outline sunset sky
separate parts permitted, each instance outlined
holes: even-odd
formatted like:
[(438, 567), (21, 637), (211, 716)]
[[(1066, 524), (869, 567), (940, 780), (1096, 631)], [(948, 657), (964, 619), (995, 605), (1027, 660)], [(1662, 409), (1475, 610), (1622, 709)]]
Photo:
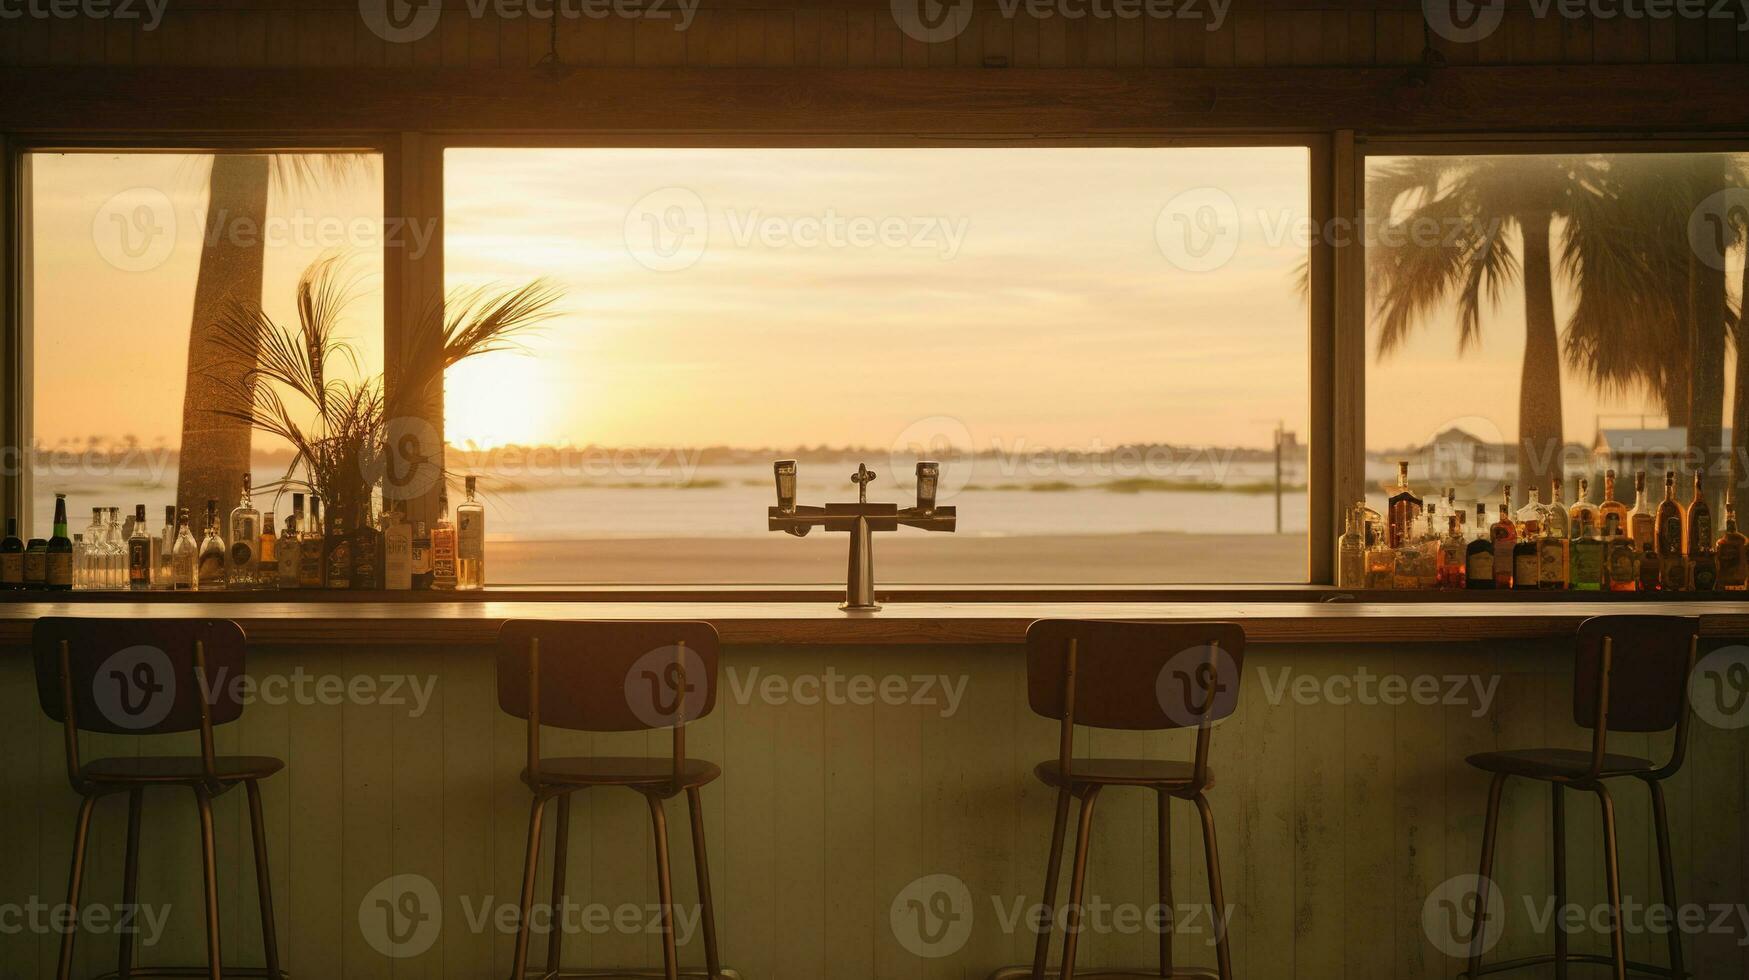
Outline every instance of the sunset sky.
[[(704, 150), (700, 149), (450, 150), (446, 157), (446, 270), (451, 286), (550, 278), (565, 289), (561, 312), (521, 354), (494, 355), (451, 373), (449, 427), (452, 441), (679, 446), (887, 445), (923, 427), (985, 446), (1082, 447), (1153, 441), (1265, 446), (1277, 419), (1303, 434), (1307, 424), (1307, 312), (1293, 285), (1309, 183), (1304, 149), (1060, 148)], [(168, 155), (38, 155), (32, 156), (36, 437), (48, 443), (94, 435), (176, 441), (187, 333), (205, 209), (205, 158)], [(1403, 353), (1369, 371), (1369, 446), (1420, 441), (1456, 418), (1478, 418), (1508, 435), (1515, 429), (1523, 315), (1514, 289), (1486, 328), (1483, 348), (1458, 361), (1450, 322), (1431, 323)], [(363, 273), (379, 273), (380, 167), (374, 162), (343, 187), (275, 189), (269, 207), (289, 240), (268, 249), (266, 299), (269, 312), (287, 317), (298, 271), (326, 250), (345, 247)], [(1588, 442), (1598, 413), (1643, 411), (1637, 399), (1604, 403), (1572, 377), (1565, 387), (1567, 436)], [(371, 277), (344, 330), (373, 368), (380, 363), (380, 276)], [(1230, 205), (1240, 231), (1224, 263), (1188, 245), (1205, 218)], [(134, 255), (162, 214), (174, 214), (174, 248)]]

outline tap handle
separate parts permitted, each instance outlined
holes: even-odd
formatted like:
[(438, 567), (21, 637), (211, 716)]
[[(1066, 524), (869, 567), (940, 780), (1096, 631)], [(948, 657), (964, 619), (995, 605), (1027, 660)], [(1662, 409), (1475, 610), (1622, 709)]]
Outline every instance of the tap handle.
[(787, 514), (794, 514), (796, 506), (797, 461), (792, 459), (773, 462), (774, 473), (779, 511)]
[(859, 463), (858, 471), (850, 476), (850, 480), (859, 486), (859, 503), (867, 503), (866, 488), (868, 483), (873, 481), (878, 477), (875, 473), (869, 470), (864, 463)]
[(935, 461), (918, 461), (916, 465), (916, 510), (926, 515), (932, 513), (935, 507), (939, 477), (939, 463)]

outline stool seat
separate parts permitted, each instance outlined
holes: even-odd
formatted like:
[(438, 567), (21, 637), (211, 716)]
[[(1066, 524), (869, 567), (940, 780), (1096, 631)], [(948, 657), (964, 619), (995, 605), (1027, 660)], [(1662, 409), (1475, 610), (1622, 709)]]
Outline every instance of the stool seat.
[[(1042, 782), (1054, 788), (1091, 785), (1120, 785), (1164, 788), (1187, 787), (1195, 783), (1196, 770), (1193, 763), (1170, 760), (1119, 758), (1074, 759), (1069, 780), (1064, 780), (1058, 758), (1046, 760), (1035, 765), (1034, 773)], [(1212, 771), (1206, 771), (1205, 785), (1212, 782)]]
[[(675, 766), (672, 758), (622, 757), (558, 757), (540, 760), (540, 784), (547, 785), (664, 787), (680, 790), (704, 786), (721, 776), (721, 768), (708, 761), (688, 758), (682, 761), (679, 778), (675, 779)], [(521, 775), (523, 782), (529, 783), (529, 773), (525, 768)]]
[[(206, 775), (203, 760), (198, 756), (143, 756), (100, 758), (81, 767), (80, 775), (93, 783), (116, 784), (193, 784), (206, 782)], [(285, 764), (277, 758), (249, 756), (216, 756), (214, 768), (220, 782), (234, 782), (266, 778), (282, 770)]]
[[(1582, 779), (1590, 775), (1593, 758), (1590, 750), (1538, 748), (1482, 753), (1468, 756), (1468, 764), (1485, 771), (1548, 781), (1564, 781)], [(1605, 754), (1601, 777), (1613, 777), (1647, 775), (1658, 768), (1651, 760), (1626, 755)]]

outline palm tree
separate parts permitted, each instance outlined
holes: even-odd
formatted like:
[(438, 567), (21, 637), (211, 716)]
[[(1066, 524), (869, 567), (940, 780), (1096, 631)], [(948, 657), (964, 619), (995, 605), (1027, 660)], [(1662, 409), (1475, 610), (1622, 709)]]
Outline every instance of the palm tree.
[[(1455, 300), (1460, 356), (1480, 342), (1484, 312), (1496, 308), (1507, 285), (1522, 281), (1526, 335), (1520, 385), (1517, 460), (1520, 486), (1544, 486), (1560, 474), (1563, 443), (1560, 348), (1553, 300), (1556, 269), (1551, 257), (1555, 221), (1570, 219), (1578, 189), (1593, 178), (1597, 160), (1583, 157), (1473, 157), (1421, 156), (1388, 162), (1369, 180), (1368, 203), (1386, 216), (1376, 244), (1369, 248), (1369, 295), (1375, 298), (1379, 329), (1376, 357), (1382, 362), (1404, 345), (1414, 330)], [(1509, 231), (1517, 231), (1518, 248), (1515, 252)]]
[[(262, 296), (265, 241), (260, 231), (266, 224), (269, 188), (291, 189), (348, 180), (371, 158), (359, 153), (289, 154), (266, 155), (218, 153), (212, 157), (208, 179), (210, 192), (189, 337), (176, 503), (196, 516), (209, 498), (219, 501), (219, 514), (227, 513), (240, 497), (241, 476), (250, 466), (251, 433), (248, 422), (210, 410), (228, 397), (229, 383), (255, 368), (255, 358), (216, 344), (218, 324), (236, 302), (259, 303)], [(251, 234), (239, 235), (238, 229), (250, 229)]]

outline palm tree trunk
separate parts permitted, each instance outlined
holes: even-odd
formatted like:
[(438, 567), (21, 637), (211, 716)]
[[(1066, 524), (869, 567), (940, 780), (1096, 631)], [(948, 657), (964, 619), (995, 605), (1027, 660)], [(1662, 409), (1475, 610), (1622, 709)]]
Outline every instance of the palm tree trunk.
[(1714, 268), (1691, 255), (1689, 262), (1689, 277), (1690, 403), (1687, 443), (1690, 465), (1711, 476), (1718, 456), (1723, 412), (1726, 284), (1724, 270)]
[(1729, 498), (1734, 501), (1749, 480), (1749, 459), (1744, 458), (1749, 451), (1749, 353), (1746, 349), (1746, 343), (1749, 339), (1749, 324), (1745, 324), (1743, 317), (1749, 312), (1749, 263), (1745, 263), (1736, 331), (1734, 335), (1736, 359), (1732, 419), (1732, 432)]
[(1553, 297), (1553, 269), (1550, 257), (1550, 212), (1542, 211), (1517, 216), (1523, 240), (1526, 339), (1521, 376), (1519, 412), (1518, 471), (1520, 488), (1537, 487), (1547, 491), (1551, 480), (1562, 473), (1563, 429), (1559, 346)]
[(214, 378), (235, 377), (253, 365), (235, 357), (219, 357), (210, 334), (219, 315), (232, 301), (259, 302), (262, 296), (264, 253), (262, 227), (266, 219), (270, 163), (266, 156), (219, 154), (213, 159), (210, 176), (210, 194), (189, 339), (177, 495), (178, 506), (186, 508), (198, 526), (207, 499), (217, 499), (220, 515), (227, 514), (239, 499), (242, 473), (249, 467), (251, 432), (247, 423), (214, 414), (210, 409), (227, 402), (225, 392), (236, 383)]

